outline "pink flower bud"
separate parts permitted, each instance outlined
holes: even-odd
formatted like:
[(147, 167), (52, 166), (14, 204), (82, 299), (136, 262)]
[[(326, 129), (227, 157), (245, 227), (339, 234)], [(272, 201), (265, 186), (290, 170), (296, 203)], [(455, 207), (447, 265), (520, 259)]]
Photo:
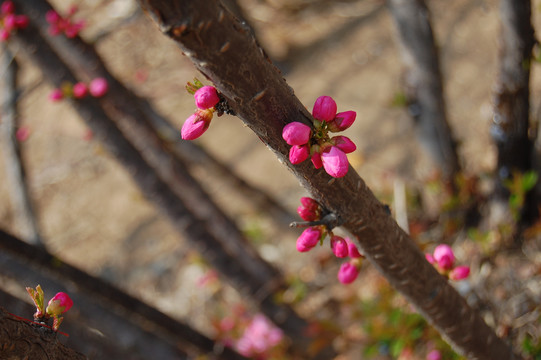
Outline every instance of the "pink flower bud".
[(49, 99), (54, 102), (60, 101), (64, 97), (63, 93), (61, 89), (54, 89), (49, 95)]
[(345, 153), (347, 154), (352, 152), (356, 150), (356, 146), (348, 137), (344, 136), (336, 136), (332, 138), (329, 141)]
[(210, 124), (213, 114), (211, 110), (197, 110), (194, 114), (189, 117), (184, 123), (181, 130), (181, 135), (182, 139), (187, 140), (193, 140), (201, 136), (208, 128)]
[(427, 261), (431, 264), (435, 264), (436, 262), (434, 258), (431, 254), (427, 253), (425, 253), (425, 257)]
[(309, 149), (307, 145), (293, 145), (290, 149), (289, 155), (289, 159), (292, 164), (298, 164), (308, 159), (309, 155)]
[(335, 256), (339, 258), (343, 258), (347, 256), (348, 256), (349, 251), (348, 250), (348, 245), (345, 239), (339, 236), (333, 236), (331, 239), (331, 248)]
[(321, 236), (322, 236), (321, 231), (318, 227), (310, 227), (306, 229), (302, 233), (298, 238), (296, 243), (296, 247), (299, 252), (306, 252), (310, 250), (317, 245), (320, 240)]
[(344, 284), (349, 284), (353, 282), (358, 276), (359, 272), (359, 268), (358, 268), (353, 264), (351, 262), (347, 262), (347, 263), (342, 264), (340, 268), (337, 276), (339, 281)]
[(67, 294), (63, 292), (59, 292), (50, 300), (46, 309), (47, 314), (54, 316), (58, 316), (67, 311), (72, 307), (73, 303), (71, 299)]
[(282, 136), (285, 141), (290, 145), (302, 145), (307, 144), (310, 138), (311, 131), (310, 127), (302, 123), (298, 122), (293, 122), (286, 125), (283, 129)]
[(104, 78), (99, 77), (92, 80), (89, 85), (89, 91), (92, 96), (96, 97), (100, 97), (106, 94), (108, 90), (108, 83), (106, 79)]
[(449, 278), (456, 281), (464, 279), (468, 277), (470, 272), (470, 268), (467, 266), (458, 266), (451, 270), (449, 274)]
[(0, 28), (0, 42), (3, 42), (8, 40), (10, 36), (10, 32), (3, 28)]
[(348, 247), (348, 253), (351, 258), (361, 258), (362, 256), (359, 252), (357, 247), (353, 242), (351, 239), (347, 238), (345, 239)]
[(325, 171), (331, 176), (337, 178), (343, 177), (347, 174), (349, 163), (346, 154), (341, 150), (335, 146), (331, 146), (321, 154), (321, 158)]
[(58, 22), (59, 18), (60, 20), (60, 15), (54, 10), (50, 10), (46, 12), (45, 17), (46, 21), (51, 24)]
[(441, 353), (437, 350), (431, 350), (427, 355), (426, 360), (441, 360)]
[(15, 19), (16, 27), (22, 29), (26, 28), (29, 22), (28, 17), (24, 15), (16, 15)]
[(16, 16), (13, 14), (8, 14), (4, 17), (3, 21), (3, 25), (4, 29), (8, 31), (12, 31), (16, 26)]
[(302, 206), (313, 211), (318, 211), (320, 207), (319, 203), (315, 200), (309, 197), (301, 197), (300, 200)]
[(311, 156), (311, 160), (315, 168), (318, 169), (322, 167), (323, 165), (322, 159), (321, 158), (321, 154), (317, 152), (316, 152)]
[(328, 122), (333, 120), (336, 116), (337, 108), (336, 102), (329, 96), (320, 96), (316, 101), (314, 105), (312, 114), (314, 118), (320, 121), (324, 121)]
[(453, 252), (450, 246), (445, 244), (441, 244), (436, 247), (434, 251), (434, 255), (433, 256), (439, 267), (444, 270), (450, 270), (453, 266), (455, 259)]
[(203, 86), (194, 93), (194, 97), (196, 106), (200, 109), (205, 109), (214, 108), (219, 101), (220, 100), (217, 93), (216, 89), (212, 86)]
[(81, 82), (77, 82), (73, 87), (73, 93), (74, 97), (78, 99), (82, 98), (86, 96), (88, 92), (88, 88), (87, 88), (86, 84), (85, 84)]
[(0, 10), (1, 8), (1, 13), (4, 14), (4, 15), (13, 13), (15, 9), (14, 4), (12, 1), (4, 1), (1, 5)]
[(352, 125), (355, 120), (356, 116), (356, 111), (347, 111), (338, 113), (332, 121), (328, 122), (328, 127), (331, 132), (337, 132), (344, 131)]
[(318, 219), (319, 218), (319, 214), (314, 211), (310, 209), (308, 209), (302, 206), (300, 206), (297, 208), (297, 212), (302, 219), (306, 221), (314, 221)]

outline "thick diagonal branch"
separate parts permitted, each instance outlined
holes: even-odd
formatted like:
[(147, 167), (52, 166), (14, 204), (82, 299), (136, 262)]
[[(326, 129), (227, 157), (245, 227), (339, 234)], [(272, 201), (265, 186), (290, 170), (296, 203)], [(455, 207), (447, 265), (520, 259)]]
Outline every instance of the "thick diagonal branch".
[[(252, 301), (293, 340), (292, 347), (298, 354), (306, 354), (311, 338), (304, 336), (308, 324), (289, 305), (277, 302), (274, 295), (286, 289), (285, 280), (278, 270), (260, 257), (233, 222), (211, 201), (201, 187), (188, 173), (181, 163), (166, 150), (155, 131), (131, 110), (137, 105), (122, 98), (122, 93), (115, 95), (117, 82), (108, 77), (112, 84), (107, 96), (100, 99), (88, 98), (72, 101), (73, 106), (107, 148), (127, 169), (141, 190), (169, 219), (173, 225), (235, 287)], [(12, 45), (20, 45), (58, 88), (64, 82), (74, 83), (78, 80), (71, 71), (40, 35), (31, 22), (27, 30), (18, 32)], [(319, 355), (329, 358), (331, 349), (327, 348)]]
[(274, 151), (280, 161), (287, 165), (308, 191), (328, 209), (344, 220), (344, 227), (356, 236), (365, 254), (398, 291), (407, 297), (458, 351), (471, 359), (512, 359), (512, 351), (454, 289), (426, 260), (412, 240), (402, 231), (358, 175), (351, 167), (345, 178), (333, 179), (322, 170), (315, 170), (308, 162), (294, 167), (287, 159), (289, 148), (280, 136), (283, 128), (288, 122), (297, 121), (311, 124), (309, 113), (296, 97), (279, 72), (271, 63), (245, 27), (239, 22), (216, 0), (189, 1), (173, 0), (140, 0), (142, 5), (156, 22), (162, 32), (174, 39), (185, 54), (219, 89), (227, 98), (230, 105), (247, 126), (254, 131), (264, 144)]

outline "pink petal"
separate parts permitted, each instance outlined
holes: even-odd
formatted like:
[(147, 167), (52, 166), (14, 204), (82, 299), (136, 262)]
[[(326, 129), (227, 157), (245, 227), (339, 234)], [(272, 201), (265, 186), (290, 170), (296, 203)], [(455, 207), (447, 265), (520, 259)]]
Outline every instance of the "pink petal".
[(210, 120), (212, 119), (212, 112), (209, 110), (198, 110), (185, 121), (182, 127), (181, 131), (181, 135), (182, 139), (187, 140), (193, 140), (201, 136), (208, 128), (210, 124)]
[(315, 168), (318, 169), (322, 167), (323, 165), (322, 159), (321, 158), (321, 154), (317, 152), (312, 155), (311, 160)]
[(196, 106), (200, 109), (207, 109), (214, 108), (219, 101), (220, 100), (217, 93), (216, 88), (212, 86), (203, 86), (194, 93), (194, 97)]
[(312, 114), (315, 119), (328, 122), (331, 121), (335, 118), (337, 109), (336, 103), (331, 97), (327, 96), (320, 96), (316, 101), (314, 105)]
[(345, 153), (341, 150), (335, 146), (331, 146), (329, 150), (324, 151), (321, 155), (321, 159), (325, 170), (329, 175), (333, 177), (338, 178), (345, 176), (347, 173), (349, 165), (347, 157)]
[(100, 97), (106, 94), (108, 90), (108, 84), (107, 79), (99, 77), (101, 78), (96, 78), (91, 81), (89, 85), (89, 91), (92, 96), (96, 97)]
[(341, 112), (337, 114), (333, 120), (328, 123), (328, 126), (331, 132), (336, 132), (343, 131), (350, 127), (354, 123), (356, 116), (356, 111), (347, 111), (345, 112)]
[(451, 247), (445, 244), (440, 244), (435, 248), (433, 256), (437, 263), (439, 267), (445, 270), (451, 269), (455, 261), (455, 257)]
[(470, 272), (470, 268), (467, 266), (456, 266), (449, 274), (449, 278), (452, 280), (456, 280), (456, 281), (464, 279), (468, 277)]
[(342, 264), (340, 268), (337, 276), (339, 281), (344, 284), (349, 284), (353, 282), (358, 276), (359, 272), (359, 270), (356, 266), (349, 262)]
[(289, 157), (290, 162), (293, 164), (298, 164), (308, 159), (309, 155), (309, 149), (307, 145), (303, 145), (301, 146), (297, 145), (293, 145), (290, 150)]
[(282, 135), (283, 139), (290, 145), (302, 145), (307, 144), (310, 138), (311, 131), (310, 127), (302, 123), (298, 122), (293, 122), (286, 125), (283, 130)]
[(335, 256), (339, 258), (343, 258), (347, 256), (348, 256), (349, 251), (348, 250), (348, 245), (345, 239), (339, 236), (333, 236), (331, 239), (331, 248)]
[(344, 136), (336, 136), (332, 138), (331, 139), (331, 143), (332, 143), (346, 154), (350, 153), (356, 150), (356, 146), (348, 137)]

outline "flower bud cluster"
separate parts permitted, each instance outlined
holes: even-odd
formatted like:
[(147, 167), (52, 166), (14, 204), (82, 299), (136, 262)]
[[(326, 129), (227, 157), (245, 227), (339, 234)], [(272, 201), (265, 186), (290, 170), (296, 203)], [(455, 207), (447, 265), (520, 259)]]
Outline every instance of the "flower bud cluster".
[[(328, 235), (330, 239), (330, 246), (334, 255), (339, 258), (345, 258), (350, 257), (349, 261), (341, 265), (338, 274), (338, 280), (344, 284), (350, 284), (356, 279), (360, 271), (362, 255), (359, 252), (356, 246), (350, 239), (335, 235), (324, 225), (314, 225), (305, 229), (298, 238), (296, 243), (296, 247), (299, 252), (307, 252), (314, 248), (317, 244), (322, 244), (324, 240)], [(297, 212), (302, 219), (309, 222), (317, 222), (322, 219), (323, 210), (320, 204), (314, 199), (307, 197), (300, 198), (301, 204), (297, 209)]]
[(3, 2), (0, 6), (0, 42), (7, 41), (14, 30), (25, 28), (28, 24), (28, 17), (24, 15), (15, 15), (15, 7), (13, 2), (9, 0)]
[(445, 276), (453, 280), (460, 280), (464, 279), (468, 277), (471, 269), (467, 266), (455, 266), (455, 257), (451, 247), (445, 244), (439, 244), (435, 249), (433, 254), (426, 253), (425, 257), (429, 263), (433, 264), (440, 273)]
[(36, 312), (34, 315), (34, 319), (41, 322), (53, 318), (53, 330), (57, 331), (63, 319), (60, 315), (68, 311), (73, 306), (73, 302), (69, 295), (63, 292), (59, 292), (52, 298), (49, 301), (45, 309), (44, 296), (44, 292), (39, 284), (35, 289), (27, 287), (26, 289), (36, 307)]
[(213, 117), (213, 113), (216, 111), (215, 108), (220, 101), (216, 88), (212, 86), (203, 86), (197, 80), (195, 85), (190, 83), (188, 85), (188, 91), (193, 93), (196, 107), (198, 108), (193, 115), (190, 116), (184, 123), (181, 130), (181, 137), (185, 140), (193, 140), (201, 136), (208, 128)]
[(48, 31), (50, 35), (55, 36), (59, 35), (63, 33), (69, 38), (74, 38), (84, 28), (85, 24), (84, 20), (77, 21), (73, 21), (73, 17), (78, 10), (77, 6), (74, 5), (69, 8), (68, 13), (64, 18), (59, 13), (54, 10), (48, 10), (45, 16), (48, 23), (49, 23), (49, 27)]
[(106, 79), (100, 77), (94, 79), (88, 84), (81, 82), (75, 84), (67, 83), (63, 84), (61, 88), (57, 88), (52, 91), (49, 95), (49, 99), (54, 102), (60, 101), (65, 98), (70, 98), (81, 99), (85, 97), (89, 94), (94, 97), (100, 97), (104, 96), (107, 92), (109, 87)]
[(353, 111), (348, 111), (337, 113), (337, 106), (334, 100), (328, 96), (320, 96), (316, 101), (313, 108), (312, 114), (315, 120), (313, 121), (314, 129), (305, 124), (298, 122), (293, 122), (286, 125), (283, 130), (282, 136), (287, 143), (293, 147), (290, 148), (289, 159), (292, 164), (298, 164), (310, 158), (316, 170), (322, 167), (331, 176), (337, 178), (345, 176), (348, 170), (349, 166), (348, 160), (346, 154), (357, 150), (355, 145), (347, 136), (336, 136), (330, 137), (329, 132), (333, 133), (343, 131), (350, 127), (355, 120), (357, 114)]

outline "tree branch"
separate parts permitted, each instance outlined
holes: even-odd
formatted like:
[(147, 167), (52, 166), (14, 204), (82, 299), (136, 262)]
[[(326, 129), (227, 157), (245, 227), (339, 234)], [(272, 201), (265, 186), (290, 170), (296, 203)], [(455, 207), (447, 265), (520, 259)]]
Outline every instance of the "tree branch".
[(338, 215), (344, 222), (343, 226), (355, 236), (366, 256), (382, 273), (440, 332), (457, 351), (471, 359), (510, 359), (514, 356), (509, 346), (495, 334), (456, 291), (426, 260), (412, 240), (401, 230), (352, 167), (344, 178), (336, 179), (330, 178), (322, 169), (316, 170), (307, 162), (293, 167), (287, 159), (289, 148), (281, 136), (282, 129), (288, 122), (297, 121), (311, 125), (311, 116), (296, 97), (279, 72), (270, 62), (249, 32), (216, 0), (189, 1), (140, 0), (142, 6), (154, 20), (162, 31), (176, 41), (184, 53), (206, 77), (212, 80), (237, 114), (295, 175), (307, 190), (330, 211)]
[(435, 43), (429, 16), (429, 12), (423, 0), (389, 0), (388, 5), (395, 24), (396, 34), (406, 71), (405, 77), (406, 87), (406, 95), (410, 112), (415, 122), (419, 139), (424, 148), (433, 158), (442, 171), (445, 179), (452, 182), (456, 173), (460, 168), (455, 143), (447, 120), (443, 90), (443, 85), (437, 49)]

